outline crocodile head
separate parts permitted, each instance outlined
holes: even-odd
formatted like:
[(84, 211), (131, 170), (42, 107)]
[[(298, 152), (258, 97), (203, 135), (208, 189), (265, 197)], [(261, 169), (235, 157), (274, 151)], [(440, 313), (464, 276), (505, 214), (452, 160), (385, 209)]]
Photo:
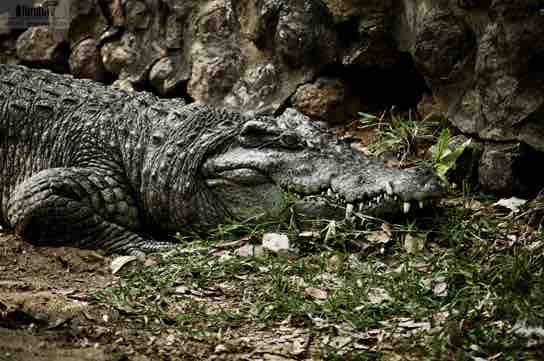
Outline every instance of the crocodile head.
[(406, 213), (415, 208), (421, 208), (442, 194), (443, 188), (439, 179), (431, 170), (422, 168), (401, 169), (388, 167), (382, 162), (364, 155), (336, 136), (333, 132), (292, 110), (288, 110), (285, 115), (277, 118), (265, 117), (253, 117), (243, 123), (235, 137), (219, 151), (208, 156), (203, 163), (200, 171), (206, 196), (199, 199), (207, 204), (196, 207), (208, 210), (198, 217), (200, 223), (210, 223), (205, 219), (220, 219), (226, 216), (239, 219), (246, 219), (263, 215), (273, 217), (278, 215), (288, 206), (293, 206), (297, 214), (313, 218), (327, 219), (352, 218), (355, 212), (368, 215), (382, 215), (392, 213)]

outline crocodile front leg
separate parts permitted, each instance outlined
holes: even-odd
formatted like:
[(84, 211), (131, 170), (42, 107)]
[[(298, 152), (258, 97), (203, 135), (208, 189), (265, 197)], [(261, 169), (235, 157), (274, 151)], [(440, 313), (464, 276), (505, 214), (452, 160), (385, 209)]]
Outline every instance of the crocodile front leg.
[(31, 242), (44, 245), (61, 245), (106, 250), (104, 251), (132, 254), (140, 254), (173, 247), (170, 243), (158, 242), (141, 236), (134, 232), (140, 228), (136, 203), (129, 194), (112, 175), (97, 175), (95, 170), (83, 168), (51, 168), (39, 172), (17, 186), (9, 198), (7, 214), (8, 219), (15, 232)]

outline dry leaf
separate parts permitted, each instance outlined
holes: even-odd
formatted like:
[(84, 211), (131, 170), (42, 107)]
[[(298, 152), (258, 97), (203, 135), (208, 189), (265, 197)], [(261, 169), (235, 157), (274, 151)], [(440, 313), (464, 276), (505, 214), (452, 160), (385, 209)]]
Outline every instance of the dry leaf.
[(336, 222), (334, 221), (330, 221), (326, 228), (326, 232), (324, 240), (326, 242), (331, 239), (335, 237), (336, 237)]
[(526, 321), (525, 320), (521, 321), (518, 320), (514, 326), (513, 325), (512, 331), (514, 334), (526, 337), (544, 337), (544, 328), (543, 328), (539, 326), (528, 326)]
[(302, 238), (312, 238), (316, 239), (320, 238), (320, 234), (319, 232), (309, 231), (304, 231), (300, 233), (299, 234), (298, 236)]
[(240, 247), (234, 251), (234, 255), (241, 257), (252, 257), (257, 256), (262, 254), (262, 247), (260, 246), (256, 246), (251, 244), (247, 244)]
[(369, 242), (376, 243), (380, 243), (384, 244), (389, 242), (391, 239), (391, 235), (386, 232), (382, 230), (383, 231), (375, 231), (366, 236), (366, 238)]
[(468, 200), (464, 205), (465, 208), (468, 209), (476, 211), (482, 209), (483, 207), (482, 203), (476, 200)]
[(111, 261), (110, 268), (112, 274), (116, 274), (127, 264), (137, 260), (139, 258), (135, 256), (120, 256)]
[(404, 247), (406, 251), (410, 254), (417, 254), (421, 252), (424, 248), (425, 244), (425, 239), (411, 235), (412, 234), (406, 234), (405, 236), (404, 243)]
[(382, 288), (370, 288), (368, 291), (368, 296), (367, 294), (370, 303), (373, 304), (380, 304), (387, 301), (392, 301), (393, 299), (392, 298), (386, 290)]
[(175, 294), (186, 294), (190, 292), (190, 291), (189, 287), (185, 286), (179, 286), (175, 288), (174, 291)]
[(322, 300), (323, 300), (327, 299), (328, 295), (328, 292), (325, 290), (317, 288), (312, 287), (309, 287), (305, 288), (305, 294), (315, 299)]
[(448, 284), (445, 282), (439, 282), (434, 285), (433, 290), (434, 295), (438, 297), (446, 297), (448, 293)]
[(307, 284), (303, 278), (295, 275), (290, 277), (290, 282), (295, 286), (300, 289), (302, 288), (306, 288)]
[(392, 226), (388, 223), (382, 223), (381, 227), (382, 231), (384, 231), (387, 235), (392, 236), (393, 230), (392, 231)]
[(430, 322), (417, 322), (413, 320), (409, 320), (409, 321), (400, 322), (398, 325), (399, 327), (408, 328), (418, 328), (429, 329), (432, 327), (431, 326)]
[(330, 272), (339, 272), (343, 267), (343, 258), (338, 255), (334, 255), (329, 258), (329, 259), (327, 263), (327, 271)]
[(304, 336), (294, 339), (292, 345), (291, 354), (296, 356), (302, 354), (307, 351), (308, 347), (310, 343), (310, 336), (308, 335), (302, 335)]
[(449, 311), (442, 311), (435, 313), (432, 317), (432, 318), (436, 325), (439, 325), (443, 323), (448, 319), (450, 315)]

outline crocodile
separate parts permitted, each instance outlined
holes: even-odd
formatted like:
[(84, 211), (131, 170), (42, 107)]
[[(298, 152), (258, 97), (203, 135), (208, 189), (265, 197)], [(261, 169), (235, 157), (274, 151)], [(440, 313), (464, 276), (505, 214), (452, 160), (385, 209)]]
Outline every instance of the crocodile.
[(407, 212), (439, 197), (444, 190), (433, 170), (425, 168), (393, 168), (354, 149), (333, 131), (291, 109), (276, 117), (233, 112), (196, 103), (187, 104), (179, 99), (161, 99), (147, 92), (127, 92), (89, 81), (15, 65), (0, 65), (0, 223), (28, 241), (40, 245), (60, 245), (104, 250), (111, 253), (141, 254), (170, 248), (171, 243), (158, 240), (166, 234), (189, 229), (205, 230), (229, 219), (270, 218), (279, 217), (288, 206), (303, 217), (349, 218), (358, 213), (370, 215)]

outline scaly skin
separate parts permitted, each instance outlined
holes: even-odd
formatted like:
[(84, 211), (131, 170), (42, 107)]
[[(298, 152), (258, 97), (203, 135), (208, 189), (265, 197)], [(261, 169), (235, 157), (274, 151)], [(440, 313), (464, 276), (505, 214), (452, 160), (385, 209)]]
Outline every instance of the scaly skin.
[(169, 245), (155, 240), (144, 233), (156, 236), (190, 227), (205, 228), (221, 223), (227, 217), (242, 219), (259, 215), (275, 217), (284, 209), (286, 193), (297, 196), (295, 207), (301, 214), (338, 217), (354, 210), (372, 214), (398, 212), (404, 205), (439, 196), (442, 190), (435, 175), (426, 170), (409, 170), (391, 169), (352, 150), (332, 134), (295, 115), (278, 118), (242, 115), (195, 104), (186, 106), (178, 100), (161, 100), (146, 93), (129, 94), (86, 81), (17, 66), (0, 65), (0, 221), (30, 241), (46, 245), (59, 244), (136, 254), (163, 249)]

